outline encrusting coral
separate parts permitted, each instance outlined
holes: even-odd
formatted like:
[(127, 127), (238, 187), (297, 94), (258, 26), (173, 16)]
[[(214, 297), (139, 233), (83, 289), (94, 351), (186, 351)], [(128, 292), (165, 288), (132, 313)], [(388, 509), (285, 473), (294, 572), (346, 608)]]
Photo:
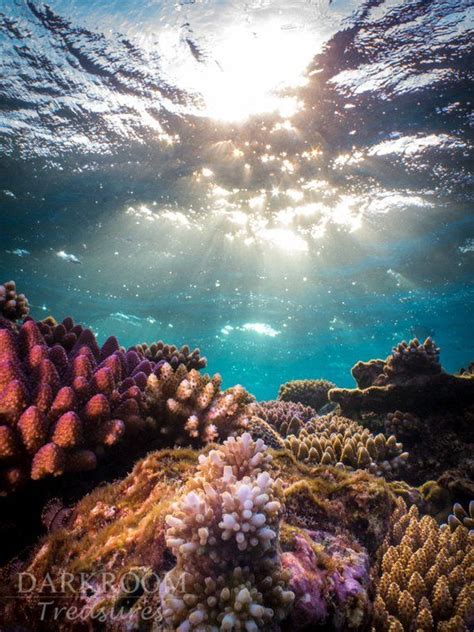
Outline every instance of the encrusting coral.
[(402, 410), (417, 414), (422, 414), (442, 410), (456, 411), (474, 405), (474, 380), (470, 374), (452, 375), (444, 372), (439, 362), (439, 349), (429, 337), (422, 345), (416, 338), (409, 343), (403, 342), (396, 346), (386, 360), (372, 360), (367, 363), (359, 362), (352, 368), (352, 373), (358, 383), (358, 388), (354, 389), (333, 388), (329, 393), (329, 400), (338, 404), (344, 412), (354, 412), (369, 411), (384, 413)]
[(27, 320), (16, 332), (0, 328), (0, 488), (4, 494), (18, 487), (29, 478), (36, 480), (49, 475), (58, 476), (65, 472), (94, 469), (99, 456), (105, 447), (115, 444), (125, 433), (140, 430), (145, 424), (140, 415), (142, 396), (151, 367), (144, 364), (136, 354), (120, 352), (116, 339), (111, 336), (100, 350), (91, 331), (84, 330), (69, 354), (59, 344), (48, 348), (35, 321)]
[(281, 385), (279, 389), (278, 399), (284, 401), (289, 401), (302, 404), (310, 407), (317, 411), (328, 403), (328, 392), (335, 387), (335, 384), (326, 380), (320, 379), (313, 380), (308, 378), (307, 380), (293, 380)]
[(381, 574), (374, 603), (373, 632), (410, 632), (414, 630), (425, 632), (467, 632), (474, 623), (474, 536), (461, 524), (453, 531), (440, 528), (433, 518), (426, 515), (421, 517), (416, 506), (412, 506), (408, 512), (403, 501), (399, 499), (390, 530), (382, 547)]
[(200, 356), (200, 350), (197, 348), (192, 351), (186, 344), (180, 348), (159, 341), (150, 345), (143, 343), (130, 347), (139, 353), (139, 354), (155, 363), (163, 361), (169, 364), (175, 369), (181, 364), (185, 365), (188, 371), (194, 369), (199, 370), (206, 367), (207, 361), (205, 357)]
[(28, 315), (29, 309), (28, 301), (24, 294), (17, 294), (16, 284), (13, 280), (0, 285), (0, 318), (13, 322), (23, 320)]
[(289, 435), (285, 441), (285, 445), (300, 460), (309, 464), (336, 465), (357, 469), (366, 469), (375, 473), (393, 474), (404, 464), (408, 456), (406, 452), (402, 452), (402, 446), (393, 435), (387, 438), (381, 433), (375, 436), (368, 430), (357, 423), (344, 417), (330, 415), (315, 419), (306, 424), (297, 436)]
[(153, 372), (148, 378), (145, 394), (145, 409), (149, 422), (155, 425), (155, 432), (162, 438), (164, 445), (201, 445), (218, 439), (223, 439), (235, 432), (244, 428), (248, 417), (248, 404), (254, 400), (242, 386), (236, 386), (221, 392), (221, 377), (216, 373), (212, 378), (208, 375), (202, 375), (195, 369), (188, 371), (183, 363), (175, 371), (167, 362), (158, 368), (157, 374)]
[(255, 403), (252, 408), (254, 415), (265, 421), (277, 431), (280, 435), (285, 436), (291, 434), (297, 435), (303, 426), (317, 415), (316, 411), (312, 408), (296, 402), (276, 400), (271, 400)]
[(273, 479), (268, 470), (271, 459), (262, 440), (255, 441), (246, 433), (237, 439), (230, 438), (217, 450), (213, 450), (206, 456), (200, 455), (197, 475), (190, 481), (188, 490), (173, 506), (167, 518), (166, 543), (176, 557), (176, 566), (166, 574), (160, 588), (164, 620), (174, 631), (183, 632), (193, 630), (248, 631), (279, 629), (277, 624), (286, 616), (295, 596), (287, 587), (290, 574), (282, 568), (278, 543), (282, 506), (281, 481)]

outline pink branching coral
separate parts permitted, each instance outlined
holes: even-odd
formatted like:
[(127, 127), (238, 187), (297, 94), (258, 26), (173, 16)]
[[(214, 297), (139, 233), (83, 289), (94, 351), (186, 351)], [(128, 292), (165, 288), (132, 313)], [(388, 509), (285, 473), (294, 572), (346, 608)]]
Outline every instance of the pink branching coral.
[(191, 480), (185, 493), (172, 507), (171, 513), (167, 517), (166, 543), (176, 557), (176, 566), (166, 574), (160, 588), (163, 616), (166, 624), (178, 632), (197, 630), (235, 631), (278, 630), (294, 599), (294, 593), (287, 589), (289, 573), (282, 569), (279, 546), (279, 528), (282, 512), (281, 482), (272, 478), (269, 469), (271, 459), (262, 440), (254, 442), (247, 432), (240, 437), (228, 439), (219, 450), (213, 450), (206, 456), (200, 455), (197, 475)]
[(183, 363), (175, 370), (166, 362), (154, 373), (149, 376), (146, 391), (146, 408), (150, 421), (156, 425), (156, 431), (167, 445), (192, 443), (197, 445), (225, 438), (230, 434), (245, 427), (248, 411), (248, 405), (253, 399), (242, 386), (236, 386), (221, 392), (221, 377), (217, 373), (212, 378), (208, 375), (201, 375), (196, 369), (188, 371)]
[(28, 314), (29, 310), (28, 301), (24, 294), (18, 294), (17, 291), (15, 281), (10, 281), (0, 285), (0, 317), (10, 321), (16, 321), (23, 320)]
[(36, 480), (49, 475), (58, 476), (65, 472), (95, 469), (98, 454), (106, 447), (115, 444), (126, 431), (131, 432), (146, 425), (141, 416), (143, 393), (152, 366), (135, 354), (121, 351), (116, 340), (110, 337), (100, 349), (91, 331), (83, 330), (68, 355), (60, 344), (49, 348), (34, 320), (27, 320), (16, 332), (0, 328), (0, 489), (4, 493), (16, 488), (29, 478)]

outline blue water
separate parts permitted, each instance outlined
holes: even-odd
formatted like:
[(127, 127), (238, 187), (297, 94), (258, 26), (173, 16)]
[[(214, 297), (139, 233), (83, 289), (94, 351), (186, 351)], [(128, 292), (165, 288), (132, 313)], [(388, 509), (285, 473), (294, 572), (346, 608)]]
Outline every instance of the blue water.
[(474, 230), (472, 207), (472, 3), (459, 1), (399, 1), (197, 2), (51, 0), (47, 2), (0, 0), (0, 280), (14, 279), (29, 298), (36, 319), (52, 314), (59, 320), (68, 315), (93, 328), (102, 340), (114, 332), (124, 346), (157, 339), (200, 347), (212, 372), (221, 372), (226, 386), (240, 382), (259, 398), (274, 398), (280, 383), (293, 378), (323, 377), (343, 386), (353, 384), (349, 369), (357, 360), (386, 356), (399, 339), (432, 335), (440, 347), (443, 366), (453, 372), (474, 359), (472, 335)]

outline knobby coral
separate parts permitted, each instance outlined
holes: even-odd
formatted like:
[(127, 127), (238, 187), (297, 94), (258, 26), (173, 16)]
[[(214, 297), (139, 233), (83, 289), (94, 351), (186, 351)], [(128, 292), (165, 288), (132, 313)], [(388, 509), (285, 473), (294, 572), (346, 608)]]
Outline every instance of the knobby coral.
[(300, 460), (309, 464), (338, 465), (344, 467), (366, 469), (375, 473), (393, 474), (408, 458), (407, 452), (402, 452), (402, 446), (393, 435), (387, 438), (381, 433), (375, 436), (357, 423), (344, 417), (328, 415), (311, 421), (301, 430), (298, 436), (292, 435), (288, 436), (285, 442), (286, 447)]
[(71, 317), (66, 317), (61, 323), (57, 323), (53, 317), (50, 316), (36, 323), (47, 345), (51, 347), (55, 345), (60, 345), (69, 353), (74, 347), (85, 328), (82, 325), (75, 323)]
[(186, 632), (193, 630), (248, 631), (279, 629), (278, 625), (288, 612), (295, 594), (286, 588), (290, 574), (282, 568), (278, 539), (282, 508), (281, 481), (273, 479), (269, 470), (270, 457), (262, 440), (253, 441), (247, 432), (240, 437), (228, 439), (221, 448), (200, 456), (197, 476), (192, 479), (184, 495), (174, 504), (167, 518), (166, 542), (176, 558), (176, 566), (166, 574), (160, 588), (163, 615), (166, 623), (176, 632)]
[(422, 421), (415, 415), (408, 412), (402, 412), (397, 410), (393, 413), (388, 413), (385, 422), (385, 432), (390, 435), (393, 434), (398, 438), (410, 442), (416, 440), (422, 435), (423, 429)]
[(447, 527), (449, 527), (452, 532), (460, 526), (464, 526), (469, 530), (471, 534), (474, 534), (474, 501), (470, 501), (467, 512), (460, 503), (455, 503), (453, 506), (453, 513), (448, 516)]
[(321, 379), (309, 380), (293, 380), (281, 385), (278, 394), (278, 399), (284, 401), (289, 401), (299, 403), (312, 408), (317, 411), (328, 403), (328, 392), (336, 385), (331, 382)]
[(146, 409), (150, 422), (156, 425), (156, 431), (162, 438), (166, 445), (187, 445), (191, 444), (198, 445), (227, 437), (245, 426), (248, 413), (248, 405), (253, 399), (244, 388), (238, 385), (221, 392), (221, 377), (216, 373), (212, 378), (208, 375), (202, 375), (195, 369), (188, 371), (183, 363), (175, 371), (169, 363), (164, 363), (157, 372), (149, 375), (146, 390)]
[(474, 536), (461, 524), (453, 531), (440, 528), (433, 518), (426, 515), (421, 517), (416, 507), (412, 506), (408, 513), (403, 501), (399, 499), (390, 531), (382, 548), (381, 574), (374, 603), (374, 618), (373, 631), (378, 632), (408, 632), (412, 630), (447, 632), (466, 632), (474, 622), (474, 547)]
[(282, 436), (293, 434), (297, 435), (306, 422), (317, 416), (316, 411), (312, 408), (299, 403), (288, 401), (271, 400), (255, 403), (252, 408), (254, 415), (265, 421), (277, 431)]
[(198, 348), (191, 351), (187, 344), (178, 349), (175, 345), (166, 344), (162, 340), (150, 345), (144, 343), (136, 345), (132, 348), (140, 354), (153, 362), (157, 363), (162, 361), (169, 363), (175, 370), (181, 364), (185, 365), (188, 371), (195, 369), (199, 370), (206, 367), (207, 362), (206, 358), (201, 356)]
[(18, 294), (17, 291), (15, 281), (10, 281), (0, 285), (0, 318), (2, 318), (12, 322), (22, 320), (28, 315), (29, 309), (28, 301), (24, 294)]
[(116, 338), (109, 338), (100, 350), (91, 331), (84, 330), (69, 354), (59, 344), (48, 348), (35, 321), (28, 320), (16, 332), (0, 328), (0, 476), (2, 494), (11, 491), (28, 479), (39, 479), (49, 475), (58, 476), (65, 472), (95, 469), (97, 458), (105, 447), (115, 444), (125, 432), (140, 429), (145, 423), (140, 415), (142, 395), (151, 366), (145, 366), (137, 354), (120, 352)]

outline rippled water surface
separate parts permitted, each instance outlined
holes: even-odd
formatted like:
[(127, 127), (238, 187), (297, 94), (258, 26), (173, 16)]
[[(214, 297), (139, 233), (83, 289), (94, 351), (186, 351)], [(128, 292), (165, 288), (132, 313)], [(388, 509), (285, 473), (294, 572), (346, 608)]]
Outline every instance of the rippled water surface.
[(431, 0), (257, 2), (122, 0), (0, 0), (0, 278), (13, 278), (30, 299), (33, 315), (72, 316), (94, 328), (101, 338), (114, 332), (124, 345), (157, 339), (200, 346), (212, 371), (221, 371), (228, 386), (239, 381), (260, 397), (273, 397), (280, 383), (295, 377), (325, 377), (343, 385), (351, 383), (349, 369), (356, 360), (386, 355), (400, 338), (433, 335), (442, 349), (443, 366), (454, 371), (474, 358), (472, 335), (474, 226), (472, 210), (472, 94), (472, 2)]

